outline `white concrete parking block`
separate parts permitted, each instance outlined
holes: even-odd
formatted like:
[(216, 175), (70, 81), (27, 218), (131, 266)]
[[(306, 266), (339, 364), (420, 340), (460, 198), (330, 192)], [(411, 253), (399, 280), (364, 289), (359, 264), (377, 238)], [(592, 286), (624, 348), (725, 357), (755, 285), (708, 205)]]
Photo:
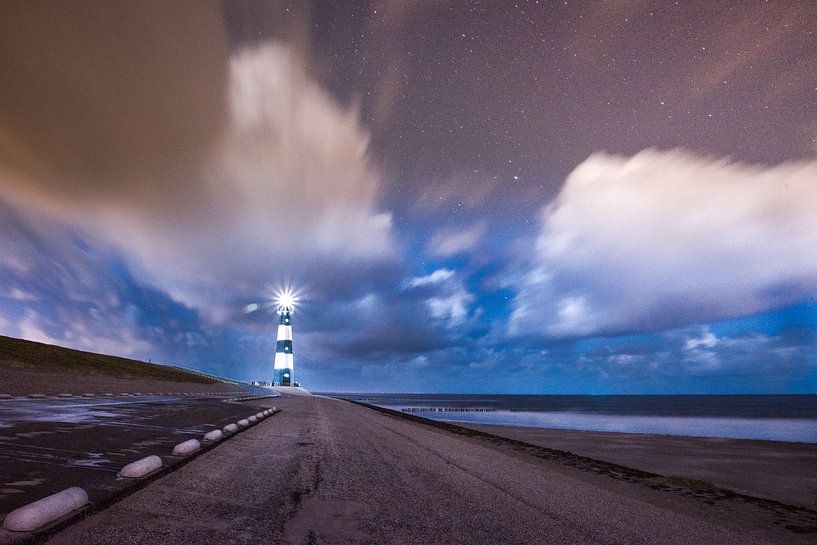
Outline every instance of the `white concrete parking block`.
[(196, 439), (191, 439), (178, 444), (174, 448), (172, 454), (178, 456), (186, 456), (191, 454), (201, 448), (200, 442)]
[(204, 434), (203, 439), (209, 441), (214, 442), (218, 441), (223, 438), (223, 433), (221, 429), (216, 429)]
[(156, 455), (152, 455), (131, 463), (127, 465), (119, 472), (118, 476), (128, 478), (141, 478), (161, 468), (162, 466), (162, 461), (160, 457)]
[(88, 503), (88, 495), (84, 489), (77, 487), (72, 487), (21, 507), (8, 514), (3, 521), (3, 528), (15, 532), (30, 532), (67, 515)]

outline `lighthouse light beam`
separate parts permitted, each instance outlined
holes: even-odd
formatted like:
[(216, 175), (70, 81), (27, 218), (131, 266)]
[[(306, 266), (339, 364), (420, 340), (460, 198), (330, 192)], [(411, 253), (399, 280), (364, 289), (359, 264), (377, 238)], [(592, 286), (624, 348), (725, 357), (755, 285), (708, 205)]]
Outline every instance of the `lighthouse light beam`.
[(278, 312), (286, 311), (293, 312), (298, 301), (298, 298), (295, 292), (290, 287), (277, 292), (275, 298), (275, 302)]

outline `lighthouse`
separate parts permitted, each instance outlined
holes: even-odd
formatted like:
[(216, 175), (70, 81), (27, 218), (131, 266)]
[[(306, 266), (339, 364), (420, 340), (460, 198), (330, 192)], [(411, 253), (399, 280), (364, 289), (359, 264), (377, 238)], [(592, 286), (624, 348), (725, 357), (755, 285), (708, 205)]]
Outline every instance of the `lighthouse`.
[(292, 333), (292, 314), (294, 310), (295, 302), (294, 296), (290, 292), (285, 292), (278, 297), (277, 303), (278, 307), (279, 323), (277, 333), (277, 340), (274, 364), (274, 377), (273, 381), (275, 386), (290, 386), (294, 383), (293, 366), (294, 360), (293, 356)]

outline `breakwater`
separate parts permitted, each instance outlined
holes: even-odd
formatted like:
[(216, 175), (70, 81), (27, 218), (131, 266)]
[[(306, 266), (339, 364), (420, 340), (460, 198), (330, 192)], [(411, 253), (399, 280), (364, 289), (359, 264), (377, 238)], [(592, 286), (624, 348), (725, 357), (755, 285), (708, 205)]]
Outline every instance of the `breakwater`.
[(482, 412), (497, 412), (497, 409), (491, 408), (478, 408), (456, 407), (408, 407), (400, 409), (402, 413), (461, 413)]

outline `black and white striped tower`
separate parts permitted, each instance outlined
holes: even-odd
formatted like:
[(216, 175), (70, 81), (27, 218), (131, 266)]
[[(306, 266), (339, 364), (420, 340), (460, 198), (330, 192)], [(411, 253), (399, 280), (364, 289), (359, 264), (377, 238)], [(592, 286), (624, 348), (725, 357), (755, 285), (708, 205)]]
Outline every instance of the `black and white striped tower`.
[(290, 297), (280, 297), (278, 303), (279, 323), (277, 333), (277, 341), (275, 358), (274, 363), (274, 385), (279, 386), (290, 386), (294, 383), (293, 376), (293, 362), (294, 364), (292, 341), (292, 314), (294, 310), (294, 300)]

